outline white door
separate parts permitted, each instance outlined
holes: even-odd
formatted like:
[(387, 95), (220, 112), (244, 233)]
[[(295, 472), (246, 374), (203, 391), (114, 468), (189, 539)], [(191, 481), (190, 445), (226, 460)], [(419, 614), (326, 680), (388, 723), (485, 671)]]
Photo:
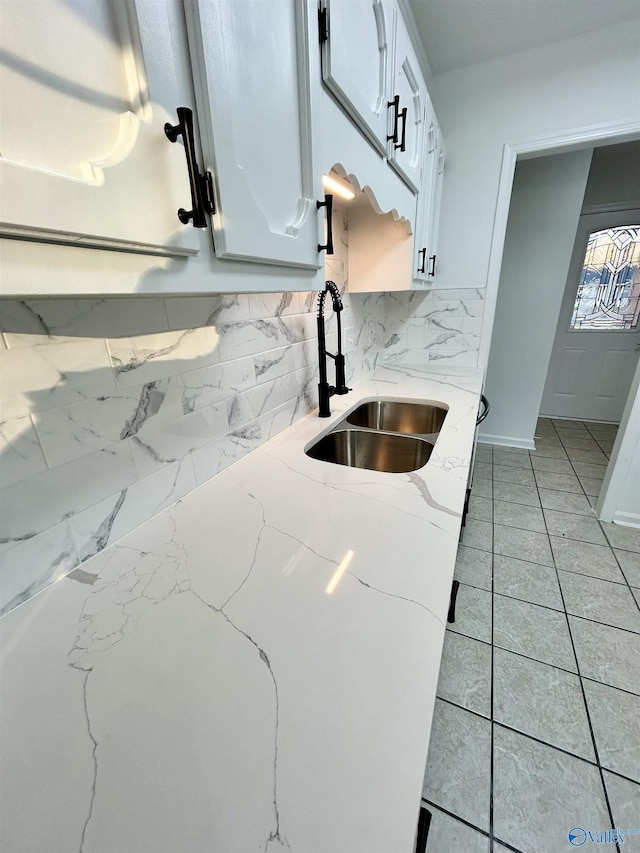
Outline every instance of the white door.
[(394, 46), (394, 55), (390, 89), (390, 100), (397, 98), (397, 115), (394, 116), (394, 108), (389, 109), (389, 134), (395, 137), (388, 142), (389, 162), (414, 192), (419, 192), (421, 184), (423, 144), (427, 91), (413, 46), (399, 12), (396, 12), (396, 20)]
[(614, 213), (582, 215), (580, 219), (567, 283), (561, 309), (541, 406), (541, 415), (615, 422), (620, 421), (639, 355), (640, 341), (638, 318), (640, 307), (640, 209)]
[(189, 206), (190, 191), (183, 145), (172, 145), (164, 134), (164, 122), (176, 123), (176, 107), (185, 105), (178, 90), (171, 33), (173, 25), (168, 4), (129, 0), (7, 0), (0, 1), (0, 125), (2, 132), (0, 163), (0, 236), (164, 255), (196, 254), (198, 234), (178, 221), (177, 208)]
[(387, 146), (387, 117), (389, 110), (387, 102), (387, 91), (390, 55), (392, 16), (391, 10), (384, 0), (325, 0), (326, 19), (319, 22), (327, 37), (320, 34), (322, 45), (322, 74), (325, 85), (379, 152), (385, 155)]
[(209, 0), (184, 0), (205, 168), (213, 173), (217, 209), (213, 217), (215, 251), (219, 257), (318, 269), (325, 261), (318, 251), (324, 220), (324, 210), (317, 210), (315, 202), (323, 197), (320, 172), (314, 168), (311, 119), (312, 111), (308, 59), (308, 4), (302, 0), (244, 0), (220, 2)]

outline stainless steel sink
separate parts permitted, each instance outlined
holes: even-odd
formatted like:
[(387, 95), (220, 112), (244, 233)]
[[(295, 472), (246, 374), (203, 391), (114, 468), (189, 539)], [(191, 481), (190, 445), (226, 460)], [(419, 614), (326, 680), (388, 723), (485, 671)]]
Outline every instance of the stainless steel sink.
[(370, 401), (364, 402), (346, 417), (346, 421), (353, 426), (362, 427), (369, 429), (416, 435), (433, 435), (439, 433), (447, 413), (447, 408), (431, 403), (420, 403), (404, 401), (377, 399)]
[(326, 435), (305, 451), (307, 455), (318, 460), (353, 467), (373, 470), (381, 472), (396, 473), (414, 471), (424, 466), (428, 460), (433, 449), (433, 445), (424, 440), (413, 436), (348, 429), (340, 429)]

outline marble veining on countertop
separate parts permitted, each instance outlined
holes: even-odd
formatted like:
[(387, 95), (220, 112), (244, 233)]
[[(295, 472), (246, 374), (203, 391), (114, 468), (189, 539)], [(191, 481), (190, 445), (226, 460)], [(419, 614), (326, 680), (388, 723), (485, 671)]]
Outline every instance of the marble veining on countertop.
[[(308, 416), (0, 620), (3, 635), (0, 841), (6, 851), (225, 851), (411, 851), (413, 846), (481, 381), (477, 370), (427, 372), (409, 367), (383, 367), (346, 397), (332, 398), (332, 419)], [(409, 474), (386, 474), (319, 462), (304, 455), (304, 448), (363, 398), (380, 395), (445, 402), (449, 410), (433, 454), (425, 467)]]

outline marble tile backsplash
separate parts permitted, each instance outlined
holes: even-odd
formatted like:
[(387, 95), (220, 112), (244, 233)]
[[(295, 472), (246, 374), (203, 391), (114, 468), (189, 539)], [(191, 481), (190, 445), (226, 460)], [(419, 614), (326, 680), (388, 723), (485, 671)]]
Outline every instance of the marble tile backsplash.
[(485, 293), (484, 289), (459, 289), (442, 291), (435, 290), (425, 294), (398, 292), (385, 294), (385, 299), (387, 306), (386, 317), (397, 321), (400, 325), (385, 337), (385, 360), (397, 363), (417, 364), (424, 365), (431, 363), (450, 364), (454, 366), (475, 366), (480, 343)]
[[(0, 612), (7, 611), (71, 570), (312, 410), (317, 404), (316, 293), (226, 294), (208, 297), (11, 300), (0, 302)], [(482, 292), (465, 290), (455, 292), (344, 294), (343, 330), (349, 382), (365, 376), (383, 361), (421, 363), (446, 360), (454, 364), (475, 364), (482, 317)], [(339, 254), (327, 261), (326, 274), (344, 289), (345, 245)], [(328, 348), (335, 346), (335, 320), (328, 311)]]

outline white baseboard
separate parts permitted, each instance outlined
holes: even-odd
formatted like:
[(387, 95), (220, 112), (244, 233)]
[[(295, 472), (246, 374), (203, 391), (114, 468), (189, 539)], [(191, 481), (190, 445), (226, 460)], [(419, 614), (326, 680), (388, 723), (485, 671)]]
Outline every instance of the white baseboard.
[(528, 440), (506, 436), (483, 434), (481, 432), (478, 436), (478, 442), (482, 444), (490, 444), (508, 447), (512, 447), (522, 449), (534, 450), (535, 446), (533, 440)]
[(633, 513), (629, 513), (620, 511), (614, 512), (613, 523), (636, 528), (640, 528), (640, 515)]
[(594, 423), (619, 426), (619, 421), (604, 420), (590, 417), (549, 414), (544, 414), (540, 411), (539, 418), (544, 418), (562, 421), (563, 420), (576, 421), (574, 420), (582, 421), (586, 421), (590, 423)]

